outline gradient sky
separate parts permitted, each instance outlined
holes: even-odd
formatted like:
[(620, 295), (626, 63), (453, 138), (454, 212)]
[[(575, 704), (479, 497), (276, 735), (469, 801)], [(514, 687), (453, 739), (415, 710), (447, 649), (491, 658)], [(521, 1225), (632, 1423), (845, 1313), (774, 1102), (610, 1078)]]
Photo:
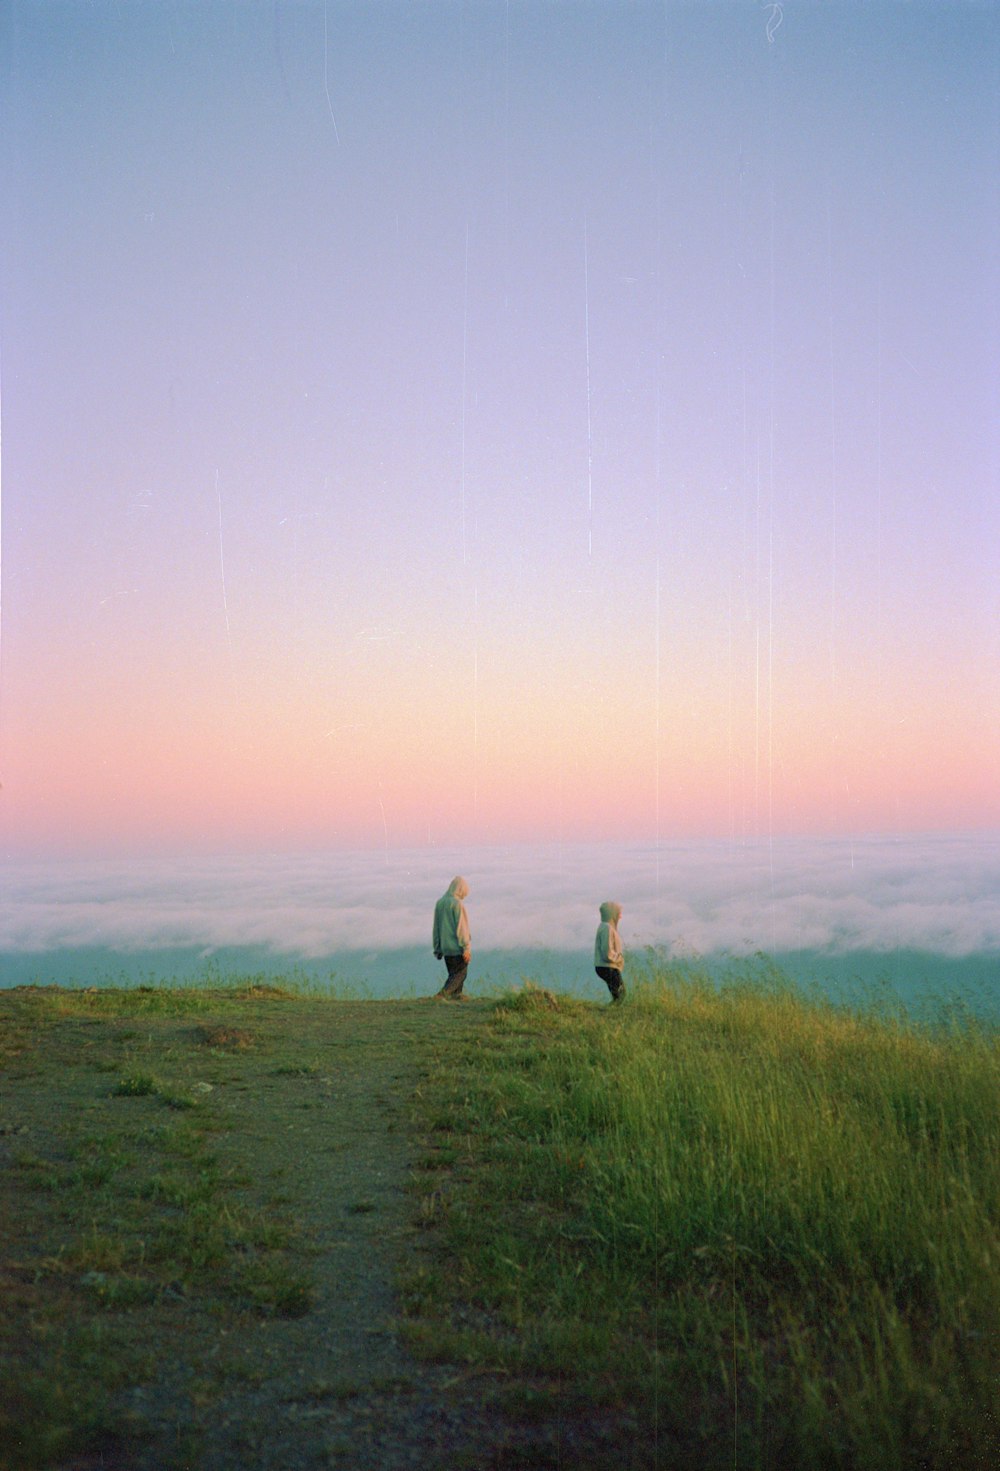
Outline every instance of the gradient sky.
[(2, 602), (0, 769), (4, 855), (732, 837), (988, 830), (1000, 827), (1000, 11), (983, 4), (853, 4), (287, 3), (11, 0), (3, 9)]

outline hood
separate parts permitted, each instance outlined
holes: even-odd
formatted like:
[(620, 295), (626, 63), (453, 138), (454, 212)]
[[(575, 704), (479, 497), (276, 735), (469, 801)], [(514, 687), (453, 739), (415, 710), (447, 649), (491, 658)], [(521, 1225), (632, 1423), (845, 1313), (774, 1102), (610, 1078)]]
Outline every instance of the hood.
[(469, 893), (469, 887), (467, 882), (462, 876), (456, 876), (451, 882), (447, 892), (460, 901), (464, 899)]
[(622, 908), (618, 903), (610, 901), (606, 901), (600, 904), (600, 916), (602, 921), (613, 923), (616, 927), (621, 916)]

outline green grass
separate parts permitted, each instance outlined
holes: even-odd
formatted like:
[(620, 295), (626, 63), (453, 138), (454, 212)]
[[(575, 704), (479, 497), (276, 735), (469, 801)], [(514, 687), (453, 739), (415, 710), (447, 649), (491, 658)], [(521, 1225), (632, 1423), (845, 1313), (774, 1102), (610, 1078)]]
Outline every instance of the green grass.
[[(5, 1139), (6, 1166), (0, 1177), (0, 1468), (46, 1468), (80, 1456), (118, 1456), (131, 1433), (127, 1417), (113, 1407), (118, 1389), (157, 1377), (157, 1351), (176, 1358), (184, 1353), (193, 1313), (220, 1325), (305, 1314), (312, 1301), (310, 1246), (289, 1216), (265, 1196), (268, 1182), (249, 1179), (245, 1167), (226, 1163), (227, 1117), (217, 1108), (215, 1086), (199, 1080), (205, 1069), (255, 1068), (255, 1049), (280, 1063), (280, 1052), (250, 1046), (246, 1020), (265, 1024), (267, 1008), (292, 998), (252, 985), (215, 993), (167, 990), (74, 992), (39, 988), (6, 994), (0, 1025), (0, 1058), (6, 1074), (4, 1093), (26, 1121)], [(212, 1026), (191, 1028), (190, 1020), (212, 1015)]]
[[(621, 1006), (593, 1005), (527, 987), (477, 1006), (412, 1008), (428, 1072), (414, 1099), (414, 1239), (399, 1281), (405, 1332), (416, 1350), (456, 1366), (449, 1382), (474, 1382), (502, 1417), (562, 1423), (603, 1414), (637, 1449), (630, 1464), (681, 1468), (772, 1467), (986, 1468), (999, 1460), (993, 1404), (1000, 1297), (1000, 1124), (997, 1033), (968, 1023), (933, 1027), (808, 1001), (762, 970), (719, 988), (694, 973), (652, 969)], [(315, 1262), (293, 1216), (292, 1164), (276, 1146), (266, 1161), (254, 1130), (280, 1140), (336, 1072), (338, 1055), (315, 1041), (339, 1000), (252, 981), (220, 989), (28, 990), (0, 995), (0, 1059), (13, 1109), (0, 1120), (0, 1358), (8, 1370), (0, 1397), (0, 1470), (127, 1460), (130, 1427), (123, 1392), (156, 1379), (163, 1361), (188, 1365), (192, 1405), (260, 1372), (247, 1327), (309, 1311)], [(382, 1003), (366, 1003), (350, 1044), (377, 1047)], [(373, 1202), (358, 1192), (344, 1219), (372, 1214)], [(332, 1381), (316, 1394), (354, 1395), (354, 1386)], [(235, 1351), (209, 1356), (222, 1328)]]
[(418, 1216), (440, 1243), (440, 1269), (423, 1266), (403, 1283), (410, 1338), (426, 1352), (536, 1375), (605, 1403), (643, 1406), (651, 1427), (690, 1450), (691, 1464), (760, 1467), (786, 1462), (821, 1467), (962, 1467), (994, 1464), (1000, 1444), (993, 1412), (1000, 1313), (1000, 1124), (997, 1035), (974, 1026), (934, 1029), (883, 1016), (852, 1014), (800, 996), (773, 975), (723, 985), (659, 969), (614, 1009), (552, 998), (529, 987), (498, 1004), (488, 1029), (446, 1055), (420, 1100), (426, 1151), (417, 1178)]

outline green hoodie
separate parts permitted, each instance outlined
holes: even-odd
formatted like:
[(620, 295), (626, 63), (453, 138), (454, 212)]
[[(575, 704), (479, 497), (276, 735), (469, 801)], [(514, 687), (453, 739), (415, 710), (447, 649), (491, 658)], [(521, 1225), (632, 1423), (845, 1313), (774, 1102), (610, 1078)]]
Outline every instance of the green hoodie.
[(467, 914), (462, 900), (468, 895), (469, 887), (464, 878), (457, 876), (452, 881), (447, 891), (435, 904), (432, 938), (432, 948), (435, 956), (460, 955), (471, 948), (471, 938)]

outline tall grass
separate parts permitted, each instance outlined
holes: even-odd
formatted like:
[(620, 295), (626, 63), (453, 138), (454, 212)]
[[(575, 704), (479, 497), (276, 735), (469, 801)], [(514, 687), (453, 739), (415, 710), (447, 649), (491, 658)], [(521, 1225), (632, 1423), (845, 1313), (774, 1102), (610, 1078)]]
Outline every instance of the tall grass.
[(811, 1465), (903, 1467), (990, 1464), (997, 1447), (992, 1408), (1000, 1302), (1000, 1124), (997, 1035), (974, 1025), (936, 1029), (893, 1017), (851, 1013), (802, 997), (775, 977), (716, 985), (696, 975), (652, 968), (621, 1009), (548, 1002), (529, 988), (498, 1006), (488, 1038), (437, 1083), (437, 1120), (465, 1137), (457, 1148), (466, 1165), (441, 1195), (441, 1217), (456, 1264), (449, 1280), (495, 1309), (538, 1364), (590, 1366), (594, 1392), (634, 1394), (660, 1424), (699, 1442), (707, 1463), (774, 1464), (776, 1456), (797, 1455)]

